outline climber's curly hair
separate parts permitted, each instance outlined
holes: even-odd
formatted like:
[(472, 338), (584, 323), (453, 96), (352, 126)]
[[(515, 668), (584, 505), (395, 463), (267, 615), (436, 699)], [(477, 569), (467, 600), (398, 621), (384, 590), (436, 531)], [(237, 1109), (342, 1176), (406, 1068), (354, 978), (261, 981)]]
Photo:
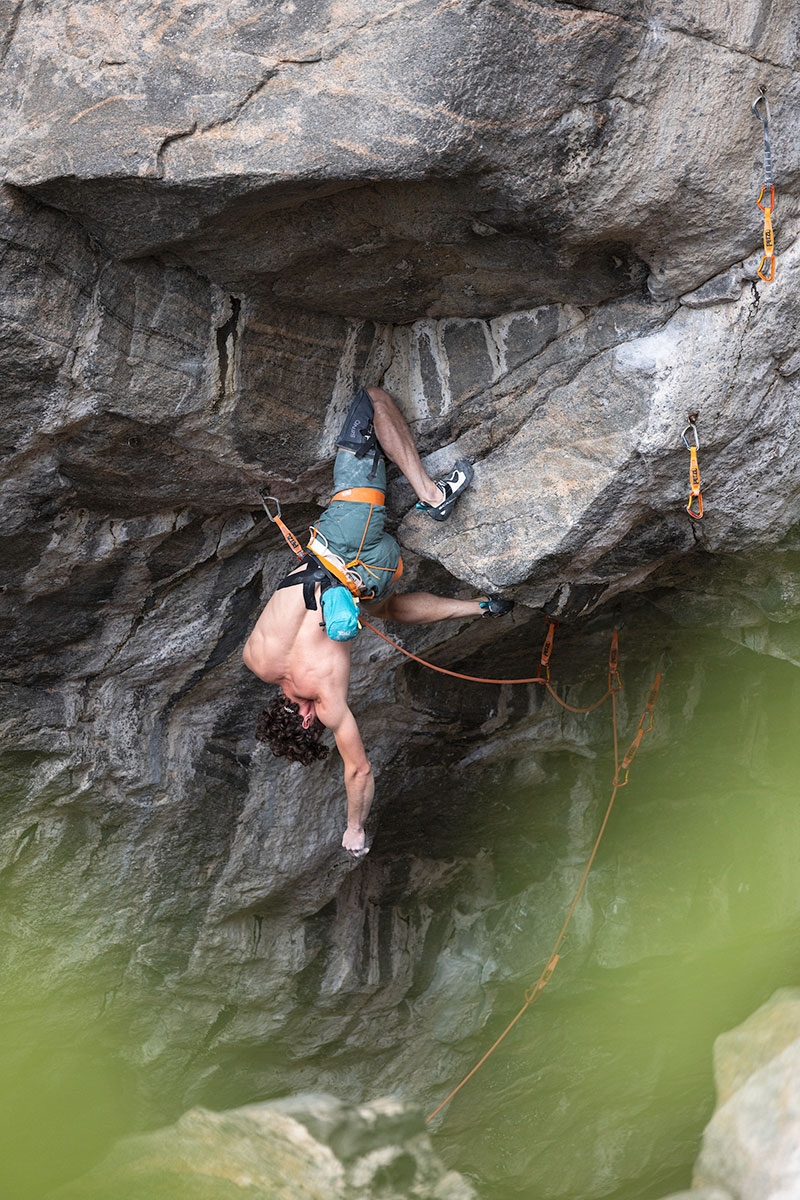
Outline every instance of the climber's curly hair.
[(280, 693), (263, 711), (257, 720), (255, 733), (257, 740), (267, 743), (274, 754), (307, 765), (325, 758), (329, 753), (329, 747), (323, 744), (320, 739), (322, 726), (316, 720), (308, 730), (303, 727), (298, 704), (290, 701)]

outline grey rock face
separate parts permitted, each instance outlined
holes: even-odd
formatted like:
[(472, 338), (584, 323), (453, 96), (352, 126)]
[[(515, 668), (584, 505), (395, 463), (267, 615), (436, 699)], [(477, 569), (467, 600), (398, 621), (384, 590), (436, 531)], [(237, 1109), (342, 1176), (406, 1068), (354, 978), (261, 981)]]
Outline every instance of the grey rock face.
[[(4, 370), (0, 537), (4, 613), (0, 718), (8, 815), (0, 831), (0, 868), (9, 917), (5, 965), (43, 993), (59, 988), (70, 1037), (85, 1029), (86, 987), (105, 1028), (125, 1029), (133, 1065), (146, 1065), (166, 1121), (213, 1090), (240, 1104), (236, 1071), (256, 1096), (324, 1085), (351, 1098), (374, 1091), (387, 1063), (415, 1096), (433, 1093), (463, 1065), (458, 1040), (484, 1028), (496, 981), (523, 952), (514, 924), (522, 899), (500, 906), (481, 824), (469, 859), (450, 854), (453, 780), (479, 800), (491, 785), (536, 781), (545, 795), (562, 753), (587, 763), (606, 743), (605, 728), (551, 715), (536, 696), (430, 678), (364, 635), (354, 648), (352, 696), (379, 781), (375, 818), (387, 838), (356, 871), (338, 852), (343, 805), (338, 763), (283, 767), (256, 748), (251, 727), (264, 690), (240, 668), (239, 648), (290, 558), (259, 504), (262, 489), (279, 498), (299, 535), (329, 497), (331, 445), (353, 387), (381, 380), (398, 396), (433, 474), (463, 454), (476, 461), (475, 484), (443, 527), (414, 512), (403, 481), (390, 486), (411, 589), (501, 591), (521, 601), (510, 621), (403, 632), (408, 649), (494, 676), (534, 672), (542, 626), (537, 608), (574, 621), (561, 669), (575, 689), (594, 686), (612, 604), (631, 604), (631, 644), (650, 653), (635, 596), (684, 630), (713, 629), (758, 652), (800, 663), (796, 422), (798, 416), (796, 9), (791, 5), (673, 3), (541, 4), (336, 4), (77, 4), (8, 6), (2, 83), (5, 166), (0, 348)], [(749, 107), (761, 83), (771, 95), (777, 190), (778, 277), (772, 286), (757, 282), (761, 130)], [(569, 800), (568, 864), (590, 847), (590, 766), (578, 767)], [(679, 434), (696, 411), (707, 516), (700, 525), (687, 517), (688, 457)], [(532, 884), (541, 938), (564, 901), (564, 879), (552, 863)], [(250, 1053), (279, 1035), (289, 1050), (277, 1063)], [(643, 668), (630, 680), (632, 713), (651, 684)], [(626, 953), (609, 934), (597, 953), (615, 967)], [(422, 1051), (408, 1036), (421, 1016), (429, 1035)]]
[(797, 13), (789, 0), (773, 7), (767, 23), (756, 0), (736, 8), (672, 0), (648, 6), (487, 3), (369, 3), (281, 5), (257, 12), (244, 0), (221, 0), (211, 8), (189, 10), (171, 0), (112, 11), (96, 0), (82, 0), (65, 13), (58, 6), (15, 9), (6, 44), (4, 86), (7, 178), (80, 217), (117, 258), (172, 253), (228, 290), (346, 316), (405, 322), (421, 317), (488, 316), (551, 302), (593, 304), (637, 289), (649, 274), (651, 292), (662, 300), (689, 292), (752, 252), (760, 236), (752, 199), (759, 180), (760, 128), (749, 108), (760, 84), (773, 96), (775, 158), (783, 224), (796, 215), (791, 193), (799, 166), (790, 118), (796, 103)]

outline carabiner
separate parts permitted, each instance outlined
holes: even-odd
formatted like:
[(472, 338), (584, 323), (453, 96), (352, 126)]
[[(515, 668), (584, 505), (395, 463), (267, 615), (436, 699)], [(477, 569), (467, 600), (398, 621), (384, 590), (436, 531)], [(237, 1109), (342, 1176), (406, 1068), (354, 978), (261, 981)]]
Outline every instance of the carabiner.
[[(280, 503), (276, 497), (272, 496), (267, 496), (265, 497), (263, 493), (260, 493), (260, 498), (264, 509), (269, 519), (275, 523), (277, 523), (281, 520), (282, 512)], [(277, 509), (275, 516), (272, 515), (267, 504), (267, 501), (273, 501)]]
[(769, 282), (773, 281), (775, 276), (775, 269), (776, 259), (774, 254), (763, 255), (760, 265), (757, 270), (757, 275), (762, 281)]
[[(699, 450), (699, 438), (695, 422), (690, 421), (682, 432), (682, 438), (686, 447), (690, 452), (694, 449), (695, 451)], [(694, 446), (691, 446), (686, 436), (688, 430), (692, 430), (694, 435)]]
[[(771, 214), (775, 206), (775, 190), (774, 185), (765, 183), (761, 188), (757, 202), (757, 205), (764, 214)], [(764, 195), (768, 190), (770, 193), (770, 203), (766, 205), (762, 203)]]
[[(753, 103), (752, 108), (753, 114), (763, 123), (769, 123), (770, 119), (769, 103), (768, 103), (765, 90), (762, 86), (759, 90), (759, 95)], [(763, 118), (757, 108), (763, 102), (765, 114)]]
[[(700, 488), (700, 475), (696, 457), (696, 451), (693, 447), (691, 451), (692, 458), (690, 468), (690, 495), (686, 506), (686, 510), (689, 516), (697, 520), (703, 519), (703, 500)], [(697, 507), (692, 509), (694, 503)]]

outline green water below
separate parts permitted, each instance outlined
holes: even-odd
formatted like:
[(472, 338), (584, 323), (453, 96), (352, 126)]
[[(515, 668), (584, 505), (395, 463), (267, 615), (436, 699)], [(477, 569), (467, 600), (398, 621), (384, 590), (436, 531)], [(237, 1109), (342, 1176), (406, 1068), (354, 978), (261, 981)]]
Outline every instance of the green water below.
[[(800, 985), (800, 674), (791, 664), (717, 647), (718, 659), (680, 653), (666, 675), (653, 744), (645, 743), (631, 770), (629, 786), (620, 792), (585, 893), (594, 916), (589, 937), (580, 934), (582, 908), (576, 912), (577, 936), (567, 938), (554, 980), (490, 1060), (454, 1100), (437, 1138), (449, 1161), (475, 1178), (490, 1198), (650, 1200), (688, 1187), (703, 1128), (714, 1107), (712, 1047), (715, 1036), (742, 1021), (779, 987)], [(475, 1039), (476, 1060), (521, 1004), (520, 986), (508, 985), (481, 1040)], [(529, 845), (540, 841), (541, 818), (532, 803), (517, 833)], [(520, 870), (511, 851), (508, 870)]]
[[(800, 672), (790, 664), (714, 642), (713, 655), (679, 654), (665, 678), (658, 728), (635, 762), (629, 787), (621, 791), (576, 923), (552, 983), (436, 1126), (435, 1146), (450, 1166), (471, 1176), (486, 1200), (590, 1200), (651, 1200), (688, 1185), (702, 1130), (714, 1104), (711, 1053), (714, 1036), (744, 1019), (779, 987), (800, 984)], [(92, 1028), (98, 998), (88, 989), (85, 1020), (74, 1017), (77, 979), (60, 980), (55, 990), (26, 993), (23, 962), (0, 1025), (0, 1200), (37, 1200), (57, 1184), (83, 1173), (120, 1135), (145, 1126), (146, 1069), (126, 1066), (125, 1046), (111, 1040), (102, 1021)], [(514, 838), (499, 838), (493, 852), (500, 883), (509, 897), (524, 890), (532, 846), (547, 844), (557, 859), (564, 840), (557, 813), (567, 818), (574, 781), (565, 774), (565, 795), (550, 795), (546, 811), (535, 788), (514, 798)], [(463, 1045), (465, 1061), (477, 1060), (521, 1004), (523, 986), (534, 981), (542, 943), (550, 936), (530, 911), (531, 961), (507, 964), (510, 979), (494, 992), (493, 1015), (482, 1033)], [(18, 939), (28, 917), (18, 904), (3, 916), (3, 927)], [(608, 761), (597, 759), (596, 795), (608, 792)], [(578, 880), (582, 862), (565, 862), (564, 880)], [(637, 709), (620, 735), (624, 748), (635, 726)]]

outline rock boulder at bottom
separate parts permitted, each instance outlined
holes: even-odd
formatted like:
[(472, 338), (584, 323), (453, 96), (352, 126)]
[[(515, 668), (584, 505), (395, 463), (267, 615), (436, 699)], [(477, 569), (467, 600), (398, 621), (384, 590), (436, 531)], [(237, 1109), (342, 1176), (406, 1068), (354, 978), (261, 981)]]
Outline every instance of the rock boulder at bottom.
[(387, 1097), (358, 1107), (324, 1094), (310, 1094), (218, 1113), (197, 1107), (184, 1114), (175, 1125), (120, 1141), (91, 1172), (51, 1193), (50, 1200), (143, 1200), (237, 1200), (368, 1200), (379, 1195), (384, 1200), (478, 1200), (475, 1191), (458, 1173), (447, 1172), (433, 1153), (420, 1110)]
[(693, 1189), (671, 1194), (669, 1197), (665, 1197), (664, 1200), (732, 1200), (730, 1193), (714, 1187), (710, 1188), (704, 1188), (697, 1189)]
[(800, 989), (782, 989), (739, 1027), (720, 1036), (715, 1043), (714, 1058), (718, 1105), (703, 1134), (702, 1149), (694, 1170), (692, 1191), (675, 1194), (664, 1200), (796, 1200), (800, 1197)]

